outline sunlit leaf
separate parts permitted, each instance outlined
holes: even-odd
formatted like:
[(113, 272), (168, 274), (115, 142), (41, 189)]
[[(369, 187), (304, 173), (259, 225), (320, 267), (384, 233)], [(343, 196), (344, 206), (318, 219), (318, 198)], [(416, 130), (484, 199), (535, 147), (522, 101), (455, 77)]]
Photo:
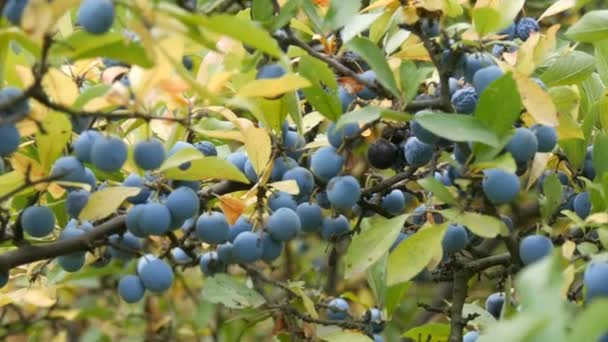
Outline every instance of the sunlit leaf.
[(116, 212), (116, 211), (127, 198), (137, 195), (141, 190), (140, 188), (117, 186), (115, 187), (109, 187), (92, 193), (86, 205), (79, 215), (79, 219), (83, 220), (94, 221), (105, 218)]

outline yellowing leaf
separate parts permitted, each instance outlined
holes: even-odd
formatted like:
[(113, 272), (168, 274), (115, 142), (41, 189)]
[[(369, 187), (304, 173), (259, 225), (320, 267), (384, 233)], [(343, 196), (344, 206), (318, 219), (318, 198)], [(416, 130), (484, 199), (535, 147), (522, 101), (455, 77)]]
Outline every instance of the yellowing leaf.
[(558, 116), (559, 125), (557, 127), (557, 133), (560, 140), (573, 139), (584, 139), (584, 135), (582, 129), (569, 113), (559, 113)]
[(36, 140), (38, 148), (38, 157), (43, 169), (48, 171), (53, 163), (61, 154), (71, 136), (71, 131), (72, 129), (70, 120), (66, 116), (66, 115), (55, 112), (50, 112), (42, 123), (43, 130), (40, 130), (36, 135)]
[(114, 213), (127, 198), (137, 195), (141, 190), (141, 188), (117, 186), (115, 187), (109, 187), (92, 193), (85, 207), (79, 215), (80, 220), (96, 221), (107, 217)]
[(556, 46), (556, 35), (560, 28), (560, 25), (556, 24), (547, 29), (545, 33), (541, 35), (537, 45), (534, 51), (534, 63), (537, 65), (542, 65), (547, 58), (554, 50)]
[(568, 260), (572, 258), (576, 249), (576, 243), (570, 240), (566, 240), (562, 246), (561, 248), (562, 250), (562, 255)]
[(232, 140), (244, 143), (245, 139), (240, 131), (232, 130), (209, 130), (198, 128), (197, 126), (191, 127), (195, 132), (207, 137), (211, 138)]
[(298, 75), (292, 74), (287, 74), (279, 78), (273, 79), (265, 79), (255, 80), (248, 83), (239, 91), (239, 95), (245, 97), (258, 97), (273, 98), (288, 92), (290, 91), (294, 91), (301, 88), (305, 88), (311, 86), (310, 81)]
[(534, 53), (535, 49), (539, 42), (540, 37), (539, 33), (532, 32), (527, 40), (521, 45), (517, 51), (517, 61), (516, 70), (525, 75), (530, 75), (536, 68), (535, 64)]
[(55, 304), (57, 300), (56, 296), (50, 288), (43, 288), (38, 287), (34, 288), (22, 288), (15, 291), (7, 294), (13, 302), (19, 305), (28, 304), (35, 306), (35, 307), (46, 308), (50, 307)]
[(25, 178), (21, 172), (15, 171), (11, 171), (4, 174), (0, 175), (0, 197), (1, 197), (19, 187), (25, 182)]
[(548, 162), (552, 155), (551, 153), (536, 153), (533, 161), (531, 169), (529, 173), (528, 181), (526, 189), (530, 189), (535, 182), (541, 176), (544, 171), (546, 167)]
[(42, 84), (46, 93), (55, 101), (68, 106), (73, 104), (79, 94), (78, 88), (73, 79), (58, 69), (52, 68), (44, 75)]
[(294, 180), (287, 180), (285, 181), (281, 181), (268, 184), (273, 188), (273, 189), (291, 194), (292, 195), (298, 195), (300, 191), (297, 182)]
[(546, 18), (562, 12), (567, 10), (575, 6), (577, 1), (575, 0), (558, 0), (558, 1), (554, 3), (548, 8), (545, 11), (538, 19), (539, 22), (545, 18)]
[(270, 159), (272, 146), (270, 137), (266, 130), (262, 128), (250, 127), (242, 131), (245, 138), (245, 146), (249, 159), (258, 175), (260, 175), (268, 163)]
[(202, 157), (198, 159), (193, 159), (189, 162), (190, 166), (184, 170), (180, 170), (179, 166), (167, 167), (163, 166), (165, 176), (170, 179), (183, 180), (208, 180), (212, 179), (237, 181), (243, 183), (249, 183), (249, 181), (243, 173), (235, 166), (231, 163), (221, 158), (215, 157)]
[(386, 6), (396, 1), (397, 0), (379, 0), (375, 2), (364, 8), (361, 12), (365, 12), (370, 11), (374, 9)]
[(539, 123), (551, 126), (557, 126), (558, 122), (557, 117), (557, 110), (549, 94), (544, 91), (538, 84), (525, 75), (518, 73), (514, 73), (514, 77), (518, 86), (518, 89), (524, 105), (532, 117)]
[(245, 209), (245, 204), (242, 200), (234, 198), (229, 195), (224, 195), (219, 198), (219, 204), (228, 221), (230, 225), (234, 224), (244, 211)]
[(53, 24), (53, 4), (43, 0), (30, 0), (23, 13), (21, 21), (21, 27), (28, 35), (37, 40), (41, 41), (45, 33), (50, 29)]
[(442, 224), (423, 228), (399, 244), (399, 246), (389, 255), (387, 267), (387, 285), (390, 286), (408, 281), (414, 277), (428, 265), (437, 253), (441, 253), (441, 243), (448, 224)]
[(505, 235), (509, 234), (508, 228), (503, 221), (497, 218), (472, 212), (462, 212), (457, 209), (447, 209), (441, 211), (441, 214), (449, 220), (463, 225), (477, 235), (482, 237), (491, 238), (495, 237), (499, 234)]
[(402, 46), (401, 51), (393, 55), (393, 57), (409, 60), (430, 61), (430, 57), (427, 51), (424, 46), (415, 35), (411, 35)]
[(183, 164), (191, 161), (199, 159), (204, 158), (204, 155), (197, 149), (193, 147), (187, 147), (180, 150), (175, 153), (166, 159), (158, 170), (163, 171), (173, 168), (178, 167)]

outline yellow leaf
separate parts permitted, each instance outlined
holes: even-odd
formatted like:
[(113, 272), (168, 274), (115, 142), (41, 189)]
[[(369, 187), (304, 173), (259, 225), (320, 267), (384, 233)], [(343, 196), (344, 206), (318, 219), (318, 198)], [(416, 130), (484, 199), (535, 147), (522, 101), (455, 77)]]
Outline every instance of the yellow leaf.
[(517, 72), (513, 74), (517, 84), (519, 92), (521, 95), (523, 104), (535, 121), (544, 125), (555, 126), (558, 124), (556, 107), (549, 94), (544, 91), (538, 84), (525, 75)]
[(421, 43), (419, 39), (416, 35), (411, 35), (402, 45), (401, 51), (393, 55), (393, 57), (409, 60), (430, 61), (430, 57), (422, 42)]
[[(20, 173), (25, 177), (29, 177), (30, 180), (35, 181), (45, 177), (47, 173), (41, 166), (39, 162), (22, 154), (14, 154), (11, 158), (11, 164), (14, 170)], [(36, 186), (35, 188), (40, 191), (44, 190), (48, 187), (48, 183), (43, 183)]]
[(241, 132), (235, 130), (231, 131), (225, 130), (209, 130), (201, 129), (195, 126), (192, 129), (197, 133), (198, 133), (209, 138), (224, 139), (238, 141), (243, 143), (245, 140)]
[(564, 280), (563, 285), (562, 283), (561, 294), (562, 300), (567, 300), (570, 287), (575, 278), (576, 272), (575, 265), (571, 264), (563, 271), (562, 276)]
[(542, 174), (544, 171), (548, 162), (552, 155), (551, 153), (536, 153), (530, 170), (527, 184), (526, 189), (530, 189), (531, 187)]
[(541, 35), (538, 43), (534, 51), (534, 63), (537, 65), (542, 65), (547, 58), (554, 50), (556, 46), (556, 34), (560, 28), (560, 24), (556, 24), (547, 29), (545, 33)]
[(603, 213), (599, 212), (601, 213), (595, 213), (589, 216), (584, 221), (588, 224), (608, 224), (608, 213)]
[(545, 11), (538, 19), (539, 22), (545, 18), (546, 18), (562, 12), (567, 10), (575, 6), (577, 1), (575, 0), (558, 0), (558, 1), (554, 3), (548, 8)]
[(200, 151), (193, 146), (191, 147), (187, 147), (180, 150), (175, 153), (165, 160), (159, 169), (160, 171), (164, 171), (168, 169), (174, 168), (191, 161), (203, 158), (204, 156)]
[(38, 148), (38, 157), (42, 167), (44, 170), (48, 171), (53, 163), (61, 154), (71, 136), (71, 122), (66, 116), (66, 115), (55, 112), (50, 112), (42, 123), (43, 130), (39, 131), (36, 135), (36, 141)]
[(51, 306), (55, 304), (57, 300), (56, 295), (48, 288), (22, 288), (7, 294), (14, 303), (21, 304), (29, 304), (38, 307), (46, 308)]
[(22, 173), (17, 171), (11, 171), (4, 174), (0, 175), (0, 197), (1, 197), (17, 188), (25, 183), (25, 179)]
[(190, 160), (190, 165), (186, 170), (182, 170), (177, 166), (164, 169), (164, 174), (168, 179), (187, 180), (208, 180), (212, 179), (237, 181), (243, 183), (249, 183), (249, 181), (243, 173), (235, 166), (231, 163), (221, 158), (215, 157), (202, 157), (199, 159)]
[(141, 190), (141, 188), (117, 186), (115, 187), (109, 187), (92, 193), (87, 204), (80, 214), (79, 219), (83, 220), (94, 221), (102, 219), (107, 217), (114, 213), (127, 198), (137, 195)]
[(287, 74), (279, 78), (273, 79), (262, 79), (251, 81), (239, 90), (239, 95), (245, 97), (258, 97), (273, 98), (288, 92), (297, 90), (297, 89), (310, 87), (311, 83), (307, 79), (301, 76), (293, 74)]
[(573, 257), (574, 253), (576, 250), (576, 243), (570, 240), (566, 240), (562, 246), (562, 254), (565, 258), (569, 260)]
[(207, 82), (207, 87), (211, 92), (216, 93), (222, 91), (225, 86), (232, 77), (234, 74), (234, 72), (224, 71), (216, 74), (212, 75), (208, 83)]
[(517, 51), (517, 61), (516, 70), (525, 75), (530, 75), (535, 69), (534, 51), (539, 42), (540, 34), (535, 32), (532, 32), (527, 40), (521, 45)]
[(73, 27), (71, 18), (71, 14), (70, 12), (66, 12), (59, 20), (56, 25), (62, 37), (65, 38), (70, 35), (73, 31)]
[(297, 182), (294, 180), (287, 180), (285, 181), (281, 181), (268, 184), (273, 188), (273, 189), (291, 194), (292, 195), (298, 195), (300, 191)]
[(365, 12), (370, 11), (374, 9), (386, 6), (396, 1), (397, 0), (379, 0), (375, 2), (364, 8), (361, 12)]
[(54, 101), (68, 106), (72, 105), (77, 98), (79, 94), (78, 88), (72, 78), (56, 68), (51, 68), (45, 75), (42, 82), (45, 91)]
[(245, 146), (249, 159), (257, 174), (260, 175), (270, 160), (272, 145), (270, 137), (266, 130), (262, 128), (250, 127), (242, 131), (245, 138)]
[(31, 69), (26, 67), (22, 65), (16, 65), (15, 69), (21, 81), (23, 89), (28, 87), (34, 83), (34, 78)]
[(556, 129), (558, 136), (560, 140), (571, 139), (584, 139), (584, 134), (581, 128), (575, 120), (571, 116), (569, 113), (558, 113), (558, 118), (559, 124)]
[(53, 13), (53, 4), (45, 0), (30, 0), (23, 13), (21, 21), (21, 27), (28, 35), (37, 40), (41, 41), (45, 33), (50, 29), (54, 22)]
[(224, 195), (219, 198), (219, 203), (220, 207), (224, 213), (228, 221), (231, 225), (235, 223), (244, 211), (246, 206), (244, 202), (240, 199), (234, 198), (229, 195)]
[(316, 310), (314, 303), (310, 298), (303, 290), (301, 286), (292, 286), (294, 285), (290, 286), (291, 290), (297, 294), (301, 299), (304, 307), (307, 313), (312, 317), (316, 319), (319, 317), (319, 316)]

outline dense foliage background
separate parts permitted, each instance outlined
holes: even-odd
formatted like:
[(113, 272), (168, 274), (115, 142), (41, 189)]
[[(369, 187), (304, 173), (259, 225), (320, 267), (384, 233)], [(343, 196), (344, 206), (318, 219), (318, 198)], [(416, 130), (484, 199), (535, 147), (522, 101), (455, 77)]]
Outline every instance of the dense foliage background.
[(0, 207), (0, 339), (11, 341), (251, 341), (256, 340), (393, 341), (608, 341), (608, 259), (605, 252), (608, 241), (608, 12), (603, 1), (579, 0), (375, 0), (179, 0), (0, 0)]

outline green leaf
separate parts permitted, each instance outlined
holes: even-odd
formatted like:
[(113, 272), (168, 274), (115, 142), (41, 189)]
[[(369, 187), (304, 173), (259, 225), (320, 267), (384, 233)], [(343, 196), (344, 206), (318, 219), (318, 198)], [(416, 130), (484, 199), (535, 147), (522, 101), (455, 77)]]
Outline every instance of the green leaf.
[(294, 91), (300, 88), (304, 88), (310, 86), (311, 84), (307, 79), (301, 76), (293, 74), (287, 74), (278, 78), (254, 80), (248, 83), (238, 91), (238, 95), (245, 97), (257, 97), (274, 98), (283, 94)]
[(417, 68), (415, 63), (409, 60), (405, 60), (401, 63), (399, 71), (401, 88), (402, 90), (406, 101), (409, 101), (415, 97), (419, 89), (419, 85), (426, 79), (433, 69), (428, 67)]
[(471, 212), (463, 212), (456, 209), (446, 209), (441, 211), (441, 214), (448, 220), (465, 226), (475, 234), (481, 237), (492, 238), (500, 234), (505, 236), (510, 234), (508, 228), (504, 222), (498, 218)]
[(428, 323), (423, 325), (412, 328), (407, 331), (400, 336), (402, 337), (406, 337), (414, 341), (437, 342), (443, 342), (447, 341), (450, 331), (450, 325), (445, 323)]
[(218, 274), (214, 276), (205, 278), (202, 291), (202, 298), (210, 302), (224, 305), (229, 308), (237, 309), (241, 309), (249, 307), (257, 308), (266, 302), (264, 298), (256, 291), (247, 287), (244, 283), (237, 281), (234, 277), (224, 274)]
[(190, 147), (184, 148), (175, 153), (167, 158), (163, 163), (159, 169), (159, 171), (163, 171), (177, 167), (185, 163), (195, 160), (203, 158), (205, 156), (198, 150), (194, 146)]
[(345, 26), (341, 33), (343, 44), (348, 42), (355, 37), (360, 33), (368, 29), (383, 13), (381, 12), (377, 12), (375, 13), (368, 13), (356, 15), (350, 18), (348, 22)]
[(481, 122), (494, 131), (497, 135), (501, 136), (511, 130), (513, 124), (519, 117), (522, 104), (519, 92), (518, 92), (516, 83), (512, 77), (511, 73), (507, 73), (489, 85), (482, 94), (476, 108), (475, 117)]
[(579, 314), (577, 318), (572, 323), (572, 328), (567, 341), (596, 341), (608, 331), (608, 321), (604, 319), (600, 319), (608, 316), (608, 299), (604, 298), (597, 298), (588, 305), (583, 312)]
[(386, 253), (370, 267), (366, 270), (366, 278), (368, 283), (371, 290), (374, 295), (377, 305), (381, 307), (384, 306), (385, 300), (387, 296), (386, 275), (386, 269), (388, 258), (388, 253)]
[(266, 22), (271, 20), (274, 14), (273, 4), (271, 0), (253, 0), (251, 7), (251, 16), (253, 20), (262, 22)]
[(442, 252), (441, 243), (448, 224), (442, 224), (426, 227), (421, 229), (403, 241), (390, 253), (387, 268), (387, 285), (390, 286), (408, 281), (413, 278), (429, 264), (434, 257), (438, 257)]
[(282, 52), (277, 43), (268, 32), (251, 21), (240, 18), (236, 16), (225, 14), (221, 14), (210, 17), (200, 17), (199, 21), (201, 25), (210, 30), (225, 35), (242, 42), (251, 47), (266, 53), (274, 57), (280, 57)]
[(562, 200), (562, 185), (557, 175), (553, 173), (546, 177), (543, 184), (543, 190), (544, 196), (541, 202), (541, 211), (543, 219), (548, 219), (560, 207)]
[(570, 164), (576, 169), (580, 168), (585, 158), (586, 151), (587, 145), (584, 139), (567, 139), (565, 140), (560, 140), (558, 143), (559, 147), (563, 150), (567, 157)]
[(368, 105), (370, 106), (361, 107), (353, 111), (347, 113), (341, 116), (336, 124), (336, 128), (339, 129), (344, 125), (350, 123), (366, 123), (371, 122), (380, 118), (381, 113), (384, 109), (378, 106)]
[(608, 137), (603, 135), (597, 136), (593, 146), (593, 150), (592, 157), (594, 169), (596, 174), (596, 178), (601, 179), (604, 173), (608, 171)]
[[(248, 184), (249, 182), (245, 175), (231, 163), (218, 157), (206, 157), (195, 148), (186, 148), (177, 152), (166, 160), (161, 166), (159, 170), (163, 172), (167, 178), (179, 180), (204, 180), (215, 179), (230, 180)], [(180, 166), (185, 163), (190, 163), (190, 166), (184, 170), (180, 169)]]
[(596, 59), (597, 63), (597, 70), (600, 77), (604, 84), (608, 84), (608, 40), (599, 41), (594, 44), (594, 50), (595, 54), (594, 55)]
[(473, 9), (473, 24), (477, 33), (483, 37), (489, 33), (497, 31), (501, 23), (500, 20), (500, 13), (495, 9), (488, 7), (481, 7)]
[(561, 85), (565, 85), (574, 84), (584, 80), (586, 78), (595, 70), (596, 62), (595, 58), (592, 56), (583, 52), (575, 50), (563, 56), (556, 58), (552, 64), (540, 75), (540, 79), (549, 87)]
[(41, 123), (45, 130), (39, 130), (36, 134), (36, 140), (38, 148), (38, 155), (41, 166), (45, 170), (49, 170), (56, 159), (60, 156), (71, 137), (72, 127), (71, 123), (67, 116), (63, 114), (55, 112), (51, 112), (43, 119), (45, 120)]
[(98, 84), (100, 85), (95, 85), (87, 88), (78, 96), (73, 105), (74, 109), (81, 109), (90, 101), (98, 97), (100, 97), (107, 93), (107, 92), (111, 87), (108, 85), (102, 84)]
[(308, 18), (309, 19), (314, 31), (318, 33), (322, 33), (322, 21), (317, 12), (316, 7), (311, 0), (301, 0), (301, 8)]
[(362, 231), (353, 237), (351, 244), (345, 256), (345, 278), (350, 278), (363, 272), (380, 259), (389, 249), (396, 239), (403, 226), (408, 215), (403, 215), (388, 219), (377, 215), (370, 218), (365, 218), (361, 224)]
[(137, 195), (141, 190), (141, 188), (117, 186), (115, 187), (109, 187), (92, 193), (86, 205), (79, 215), (80, 220), (96, 221), (107, 217), (116, 212), (116, 211), (127, 198)]
[(330, 6), (327, 12), (325, 17), (325, 21), (323, 27), (325, 33), (329, 33), (342, 27), (345, 25), (355, 17), (356, 17), (358, 13), (361, 6), (361, 0), (351, 0), (347, 1), (331, 1)]
[(483, 161), (475, 163), (471, 165), (471, 169), (478, 170), (482, 170), (492, 168), (496, 168), (504, 170), (512, 173), (516, 173), (517, 165), (510, 153), (504, 153), (493, 159), (489, 161)]
[(437, 135), (456, 142), (464, 142), (473, 141), (492, 146), (498, 146), (499, 142), (498, 136), (476, 118), (469, 115), (451, 114), (440, 113), (428, 111), (424, 111), (416, 115), (416, 121), (426, 129)]
[(305, 77), (311, 82), (312, 86), (302, 89), (306, 98), (314, 107), (318, 111), (330, 120), (335, 121), (339, 118), (342, 113), (340, 100), (337, 95), (337, 88), (338, 86), (333, 73), (326, 64), (309, 56), (303, 56), (300, 60), (298, 67), (299, 74)]
[(455, 205), (457, 204), (457, 200), (445, 185), (431, 176), (425, 178), (418, 181), (419, 184), (426, 190), (432, 193), (436, 197), (442, 201), (447, 204)]
[(290, 22), (290, 20), (296, 16), (300, 5), (300, 0), (289, 0), (284, 4), (282, 5), (279, 14), (273, 19), (272, 32), (276, 31), (283, 27)]
[(595, 10), (587, 13), (566, 31), (566, 36), (570, 39), (581, 42), (587, 42), (591, 43), (602, 40), (608, 39), (608, 10)]
[(406, 282), (390, 286), (386, 290), (386, 294), (385, 299), (387, 315), (390, 318), (397, 308), (402, 304), (402, 300), (404, 296), (413, 283), (411, 282)]
[(360, 37), (355, 37), (347, 45), (352, 50), (360, 55), (370, 66), (376, 73), (378, 82), (391, 92), (394, 96), (399, 97), (400, 93), (393, 74), (387, 62), (386, 56), (384, 54), (373, 42), (368, 39)]
[(41, 50), (37, 43), (36, 43), (25, 34), (24, 31), (16, 27), (8, 27), (0, 30), (0, 45), (4, 48), (8, 46), (8, 41), (14, 41), (18, 43), (22, 47), (30, 53), (37, 57), (40, 57)]
[(130, 64), (141, 66), (145, 68), (149, 68), (153, 66), (154, 62), (142, 45), (128, 39), (122, 34), (113, 32), (102, 35), (94, 35), (90, 34), (84, 30), (76, 31), (65, 39), (60, 41), (52, 46), (50, 51), (51, 55), (65, 57), (74, 60), (91, 58), (96, 57), (105, 57), (115, 59)]

